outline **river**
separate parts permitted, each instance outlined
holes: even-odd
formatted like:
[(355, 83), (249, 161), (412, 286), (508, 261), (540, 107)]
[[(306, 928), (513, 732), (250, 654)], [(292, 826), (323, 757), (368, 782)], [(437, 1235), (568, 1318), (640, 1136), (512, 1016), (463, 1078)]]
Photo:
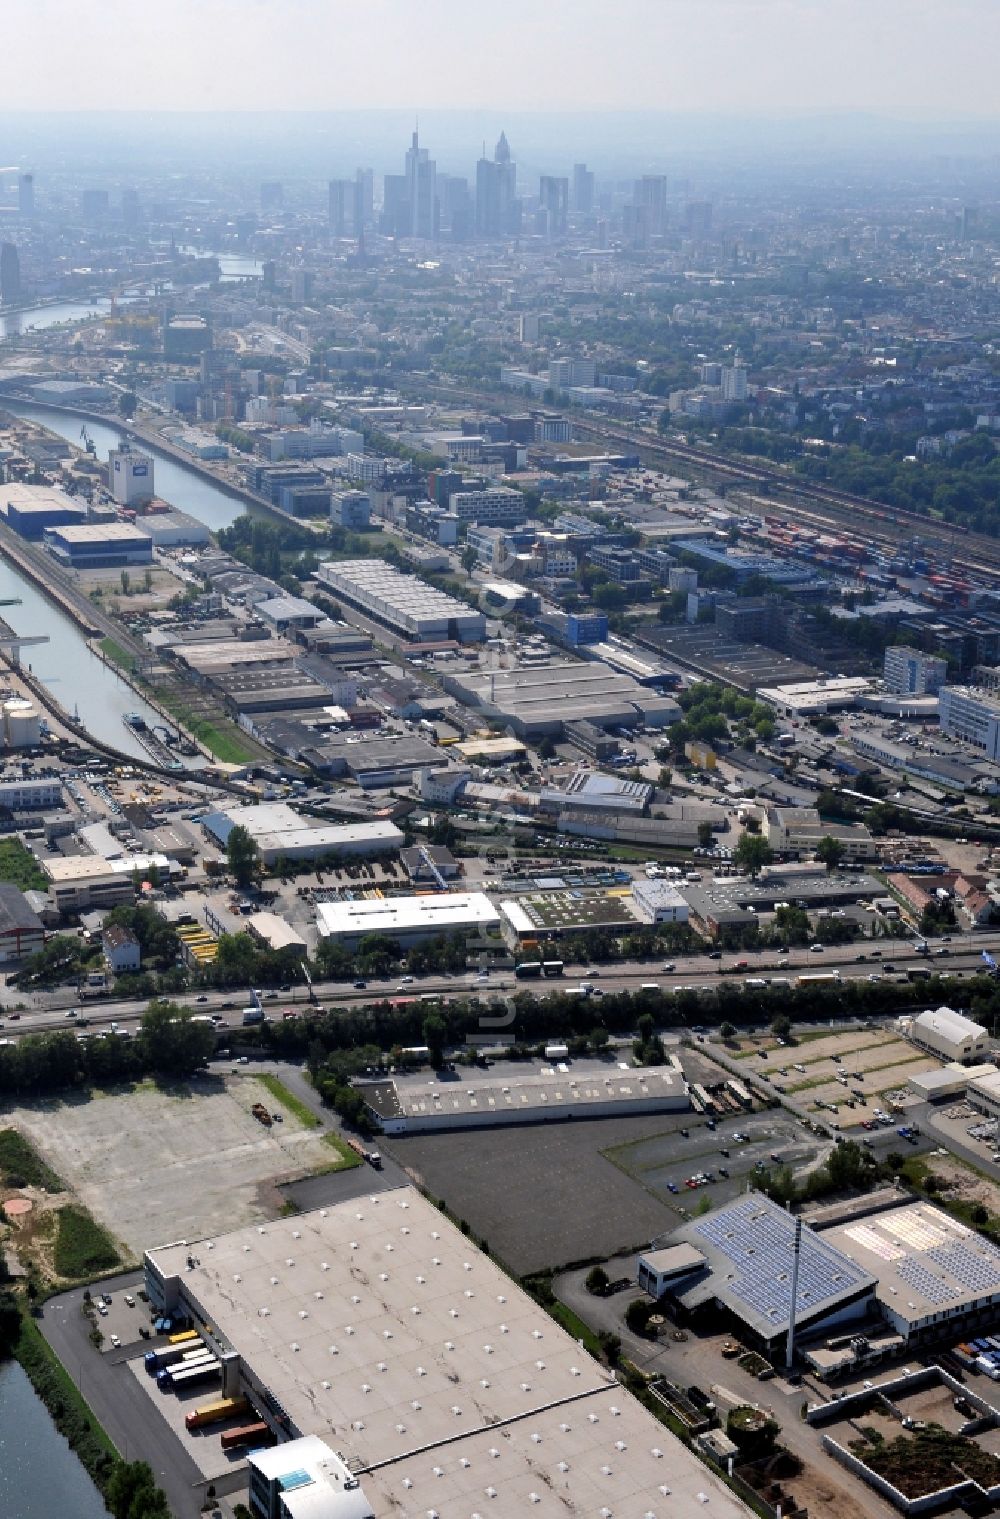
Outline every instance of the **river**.
[(58, 324), (80, 322), (109, 310), (110, 302), (103, 298), (96, 298), (81, 302), (59, 302), (54, 304), (32, 307), (0, 315), (0, 339), (25, 332), (30, 328), (40, 331)]
[(87, 1472), (55, 1426), (21, 1366), (13, 1361), (0, 1364), (0, 1513), (22, 1519), (53, 1519), (62, 1514), (76, 1519), (108, 1519), (108, 1510)]

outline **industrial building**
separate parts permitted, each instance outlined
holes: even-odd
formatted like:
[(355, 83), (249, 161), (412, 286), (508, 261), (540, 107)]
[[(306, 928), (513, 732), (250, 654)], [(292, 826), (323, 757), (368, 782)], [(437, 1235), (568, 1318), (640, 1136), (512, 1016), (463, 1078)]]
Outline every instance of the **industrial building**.
[(487, 931), (499, 927), (499, 915), (484, 893), (451, 893), (436, 895), (405, 896), (367, 900), (322, 902), (317, 905), (317, 928), (321, 937), (335, 939), (347, 947), (357, 943), (368, 934), (381, 934), (391, 937), (399, 946), (406, 946), (442, 935)]
[(861, 697), (868, 695), (872, 689), (872, 680), (866, 677), (829, 677), (811, 681), (793, 683), (769, 687), (759, 686), (756, 692), (757, 698), (771, 706), (782, 716), (790, 718), (809, 718), (852, 708)]
[(154, 462), (151, 456), (134, 449), (127, 442), (109, 451), (108, 460), (109, 487), (114, 501), (120, 505), (131, 507), (150, 501), (154, 496)]
[(0, 512), (11, 527), (26, 539), (35, 540), (41, 539), (46, 529), (61, 526), (86, 524), (87, 510), (85, 504), (74, 500), (57, 488), (13, 482), (0, 485)]
[(67, 525), (45, 529), (44, 545), (62, 565), (74, 570), (127, 567), (152, 564), (152, 536), (144, 529), (131, 523), (111, 522), (104, 524)]
[(638, 918), (647, 924), (674, 923), (687, 923), (689, 915), (688, 903), (676, 886), (664, 880), (636, 878), (632, 888), (632, 907)]
[(909, 1020), (903, 1020), (903, 1026), (908, 1038), (914, 1043), (945, 1061), (966, 1064), (983, 1059), (990, 1051), (991, 1041), (987, 1030), (979, 1024), (943, 1005), (935, 1010), (928, 1010)]
[(149, 534), (155, 548), (201, 547), (210, 544), (212, 535), (205, 524), (183, 511), (172, 509), (168, 511), (149, 512), (141, 518), (141, 529)]
[(349, 775), (364, 789), (379, 789), (396, 785), (407, 785), (426, 767), (440, 764), (442, 751), (425, 740), (410, 734), (394, 735), (362, 735), (317, 737), (316, 743), (303, 749), (300, 758), (322, 774), (334, 777)]
[(5, 964), (23, 959), (41, 949), (45, 940), (44, 925), (19, 888), (11, 883), (0, 881), (0, 963)]
[(0, 806), (12, 812), (39, 810), (56, 810), (62, 805), (63, 787), (62, 780), (57, 777), (25, 777), (19, 774), (0, 773)]
[(818, 809), (810, 807), (790, 807), (768, 806), (763, 808), (766, 837), (770, 847), (776, 854), (814, 854), (821, 839), (830, 836), (842, 846), (844, 859), (850, 862), (878, 860), (880, 847), (865, 825), (829, 823), (821, 819)]
[(482, 642), (485, 637), (485, 617), (455, 598), (429, 586), (414, 575), (403, 574), (377, 559), (364, 560), (326, 561), (318, 567), (316, 578), (338, 596), (412, 642), (453, 640), (464, 643)]
[(746, 1519), (748, 1511), (715, 1471), (706, 1466), (414, 1188), (402, 1186), (218, 1237), (151, 1248), (145, 1254), (145, 1286), (154, 1310), (187, 1316), (220, 1358), (220, 1396), (245, 1395), (279, 1441), (271, 1450), (250, 1456), (250, 1504), (256, 1519), (372, 1519), (405, 1514), (537, 1514), (539, 1519), (565, 1519), (568, 1514), (684, 1515), (703, 1512), (711, 1519)]
[(925, 1202), (913, 1202), (876, 1214), (870, 1213), (823, 1231), (820, 1239), (850, 1259), (856, 1268), (877, 1278), (876, 1296), (879, 1312), (908, 1345), (939, 1337), (945, 1331), (958, 1336), (978, 1325), (993, 1325), (1000, 1307), (1000, 1248), (937, 1207)]
[(936, 694), (947, 679), (947, 660), (907, 646), (891, 645), (885, 650), (883, 674), (887, 690), (901, 695), (919, 695)]
[[(767, 1353), (783, 1349), (789, 1333), (797, 1230), (801, 1230), (795, 1306), (795, 1333), (813, 1335), (860, 1322), (873, 1312), (878, 1274), (854, 1261), (826, 1235), (817, 1233), (761, 1193), (752, 1192), (714, 1210), (707, 1216), (685, 1224), (671, 1236), (672, 1243), (690, 1247), (701, 1259), (687, 1256), (686, 1269), (668, 1282), (668, 1295), (681, 1311), (694, 1315), (709, 1310), (722, 1312), (739, 1325), (741, 1331)], [(642, 1256), (639, 1269), (645, 1264), (650, 1280), (662, 1279), (664, 1264)]]
[(367, 857), (399, 850), (403, 843), (403, 834), (394, 824), (386, 820), (349, 824), (314, 824), (286, 803), (265, 803), (257, 805), (228, 807), (202, 817), (201, 824), (205, 832), (220, 848), (225, 849), (231, 830), (237, 826), (245, 828), (254, 840), (263, 862), (269, 865), (279, 858), (298, 859), (318, 859), (331, 854), (354, 857)]
[(600, 663), (566, 662), (536, 666), (443, 676), (443, 687), (465, 704), (482, 710), (486, 716), (510, 726), (519, 737), (528, 741), (560, 733), (565, 723), (586, 720), (601, 728), (622, 726), (631, 728), (647, 724), (657, 726), (670, 719), (676, 704)]
[(689, 1111), (690, 1103), (686, 1082), (678, 1065), (621, 1070), (615, 1063), (603, 1061), (573, 1061), (530, 1067), (520, 1065), (492, 1066), (488, 1072), (405, 1076), (357, 1084), (370, 1115), (387, 1135), (527, 1123), (543, 1123), (643, 1113)]
[(162, 881), (174, 874), (183, 873), (177, 864), (165, 855), (134, 854), (111, 859), (95, 855), (65, 857), (59, 856), (44, 859), (39, 863), (50, 883), (49, 893), (56, 907), (63, 912), (75, 912), (90, 908), (109, 907), (135, 900), (135, 880), (154, 870)]
[(882, 898), (885, 888), (876, 877), (861, 873), (795, 873), (770, 870), (757, 880), (736, 876), (716, 877), (703, 882), (685, 882), (679, 887), (690, 907), (692, 919), (714, 935), (723, 924), (749, 922), (753, 916), (748, 910), (771, 912), (783, 901), (808, 910)]
[(643, 815), (648, 808), (655, 790), (652, 783), (578, 769), (572, 775), (564, 788), (545, 788), (539, 796), (543, 810), (561, 813), (581, 809), (593, 812), (607, 811), (617, 814)]

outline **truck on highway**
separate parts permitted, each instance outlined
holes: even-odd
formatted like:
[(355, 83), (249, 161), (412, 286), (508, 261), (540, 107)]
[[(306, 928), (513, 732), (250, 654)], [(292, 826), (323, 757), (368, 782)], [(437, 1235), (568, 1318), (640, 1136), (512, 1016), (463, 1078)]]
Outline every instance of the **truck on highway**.
[(251, 1006), (242, 1009), (241, 1020), (243, 1026), (250, 1026), (263, 1024), (265, 1015), (261, 1008)]

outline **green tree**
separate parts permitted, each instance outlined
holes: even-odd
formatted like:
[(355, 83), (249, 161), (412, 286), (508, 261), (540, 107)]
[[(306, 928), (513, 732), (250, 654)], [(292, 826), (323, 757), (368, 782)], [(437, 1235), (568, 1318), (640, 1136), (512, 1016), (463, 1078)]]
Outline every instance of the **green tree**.
[(432, 1013), (425, 1018), (423, 1024), (423, 1040), (429, 1051), (431, 1064), (434, 1069), (441, 1069), (444, 1064), (444, 1051), (447, 1038), (447, 1027), (443, 1018), (438, 1014)]
[(134, 391), (126, 391), (119, 394), (118, 401), (118, 408), (120, 415), (130, 420), (135, 414), (137, 407), (137, 397)]
[(249, 887), (255, 879), (260, 863), (259, 851), (256, 842), (250, 833), (243, 825), (237, 824), (230, 830), (226, 845), (228, 866), (237, 885), (242, 888)]
[(149, 1069), (171, 1076), (189, 1076), (209, 1059), (215, 1048), (215, 1034), (211, 1026), (195, 1021), (190, 1009), (168, 1001), (153, 1000), (142, 1018), (139, 1036), (140, 1050)]
[(599, 1265), (595, 1265), (588, 1273), (585, 1279), (585, 1287), (591, 1294), (599, 1296), (604, 1295), (609, 1285), (609, 1278), (607, 1272)]
[(700, 847), (707, 848), (711, 846), (713, 841), (713, 828), (710, 821), (705, 820), (698, 824), (698, 843)]
[(731, 1041), (736, 1037), (737, 1029), (732, 1023), (727, 1021), (722, 1024), (719, 1031), (722, 1039), (727, 1042)]
[(790, 1041), (792, 1032), (792, 1026), (790, 1018), (783, 1014), (773, 1018), (770, 1028), (776, 1039), (780, 1040), (787, 1044)]
[(461, 557), (462, 568), (465, 570), (467, 577), (471, 578), (472, 572), (478, 562), (478, 554), (476, 549), (470, 544), (463, 549)]
[(825, 835), (819, 841), (816, 847), (816, 858), (825, 865), (827, 871), (831, 873), (839, 867), (843, 860), (845, 853), (845, 847), (842, 841), (830, 835)]
[(773, 853), (767, 841), (760, 835), (744, 831), (733, 850), (733, 860), (737, 867), (752, 878), (756, 877), (764, 867), (773, 861)]

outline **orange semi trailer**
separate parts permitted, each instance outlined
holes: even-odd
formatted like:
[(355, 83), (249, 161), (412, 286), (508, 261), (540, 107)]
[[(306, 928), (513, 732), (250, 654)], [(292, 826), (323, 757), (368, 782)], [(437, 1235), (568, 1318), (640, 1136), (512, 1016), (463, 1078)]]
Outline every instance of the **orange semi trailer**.
[(228, 1418), (246, 1413), (250, 1407), (245, 1397), (236, 1397), (222, 1399), (194, 1409), (185, 1416), (185, 1425), (188, 1430), (192, 1430), (216, 1423)]

